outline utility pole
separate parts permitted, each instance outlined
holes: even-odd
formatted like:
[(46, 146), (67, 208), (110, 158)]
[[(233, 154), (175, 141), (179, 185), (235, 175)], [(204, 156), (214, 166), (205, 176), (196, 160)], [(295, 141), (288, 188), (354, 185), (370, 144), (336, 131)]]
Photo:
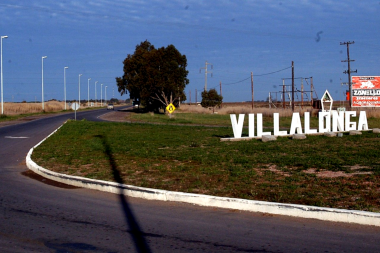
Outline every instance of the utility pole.
[(200, 72), (201, 74), (201, 70), (204, 69), (205, 69), (205, 85), (204, 90), (207, 91), (207, 74), (210, 73), (212, 78), (212, 72), (208, 72), (207, 67), (207, 65), (211, 65), (211, 69), (213, 69), (213, 66), (210, 62), (209, 64), (206, 60), (205, 67), (202, 67), (200, 70)]
[(252, 111), (254, 107), (254, 96), (253, 81), (253, 72), (251, 72), (251, 86), (252, 100)]
[(89, 82), (91, 79), (92, 78), (88, 78), (88, 107), (90, 107), (89, 98), (90, 97), (89, 94)]
[(94, 88), (95, 94), (95, 106), (97, 106), (97, 98), (96, 85), (98, 81), (95, 81), (95, 90)]
[(303, 84), (303, 78), (301, 78), (301, 109), (303, 109), (303, 89), (304, 91), (303, 87), (304, 89)]
[(189, 90), (189, 104), (191, 104), (191, 90)]
[(195, 102), (197, 105), (197, 89), (195, 89)]
[(292, 61), (292, 112), (294, 112), (294, 103), (295, 105), (294, 100), (294, 61)]
[(348, 74), (348, 78), (349, 94), (349, 108), (351, 108), (352, 104), (352, 92), (351, 73), (357, 73), (357, 70), (353, 71), (351, 70), (350, 66), (350, 62), (356, 60), (351, 60), (349, 54), (349, 46), (350, 44), (354, 44), (354, 41), (350, 42), (350, 41), (346, 42), (341, 42), (340, 45), (346, 45), (347, 49), (347, 60), (343, 60), (340, 62), (347, 62), (348, 64), (348, 70), (346, 70), (342, 73), (347, 74)]
[(269, 108), (271, 108), (271, 92), (269, 92), (268, 100), (269, 104)]
[(313, 86), (313, 77), (310, 77), (311, 85), (310, 83), (311, 87), (310, 95), (311, 97), (311, 106), (313, 106), (313, 91), (314, 87)]
[(284, 78), (283, 80), (283, 93), (282, 97), (283, 103), (283, 109), (285, 109), (285, 89)]

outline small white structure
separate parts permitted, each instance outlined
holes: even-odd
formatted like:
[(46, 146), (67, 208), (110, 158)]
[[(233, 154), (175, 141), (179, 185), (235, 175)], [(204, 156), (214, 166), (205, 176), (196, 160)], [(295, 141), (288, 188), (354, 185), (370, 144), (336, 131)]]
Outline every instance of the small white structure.
[[(331, 112), (333, 103), (333, 100), (329, 92), (327, 91), (329, 90), (326, 90), (322, 97), (321, 102), (322, 108), (322, 112)], [(326, 104), (327, 108), (325, 110), (325, 106)]]

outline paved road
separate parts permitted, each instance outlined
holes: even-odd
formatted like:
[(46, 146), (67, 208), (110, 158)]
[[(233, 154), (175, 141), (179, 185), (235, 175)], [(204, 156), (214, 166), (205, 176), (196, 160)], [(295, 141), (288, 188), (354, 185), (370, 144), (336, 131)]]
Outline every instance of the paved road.
[[(100, 192), (58, 184), (38, 177), (28, 171), (25, 165), (25, 157), (28, 150), (73, 115), (69, 114), (43, 119), (18, 125), (0, 128), (0, 252), (372, 252), (380, 252), (380, 227), (362, 226), (244, 212), (201, 207), (186, 204), (151, 201), (129, 198), (119, 195)], [(98, 120), (98, 116), (106, 111), (79, 112), (78, 119)]]

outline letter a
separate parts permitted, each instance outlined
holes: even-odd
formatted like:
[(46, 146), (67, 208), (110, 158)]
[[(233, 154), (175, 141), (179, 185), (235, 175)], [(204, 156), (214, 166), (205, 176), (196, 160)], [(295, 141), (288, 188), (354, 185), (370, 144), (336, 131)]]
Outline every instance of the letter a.
[(366, 111), (360, 111), (358, 125), (358, 130), (368, 130), (368, 126), (366, 114)]
[(295, 133), (296, 131), (298, 134), (302, 134), (302, 127), (299, 113), (293, 113), (292, 121), (291, 124), (290, 135), (296, 134)]

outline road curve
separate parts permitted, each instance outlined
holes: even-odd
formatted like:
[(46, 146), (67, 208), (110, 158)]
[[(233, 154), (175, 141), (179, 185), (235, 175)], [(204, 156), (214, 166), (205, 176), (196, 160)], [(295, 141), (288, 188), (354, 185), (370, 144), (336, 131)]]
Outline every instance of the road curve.
[[(25, 165), (25, 157), (29, 149), (53, 131), (69, 118), (73, 118), (73, 114), (66, 114), (0, 128), (0, 252), (380, 252), (380, 227), (365, 226), (286, 217), (201, 207), (180, 203), (149, 201), (58, 184), (39, 177), (28, 171)], [(99, 120), (98, 116), (104, 114), (106, 110), (78, 112), (77, 119)]]

